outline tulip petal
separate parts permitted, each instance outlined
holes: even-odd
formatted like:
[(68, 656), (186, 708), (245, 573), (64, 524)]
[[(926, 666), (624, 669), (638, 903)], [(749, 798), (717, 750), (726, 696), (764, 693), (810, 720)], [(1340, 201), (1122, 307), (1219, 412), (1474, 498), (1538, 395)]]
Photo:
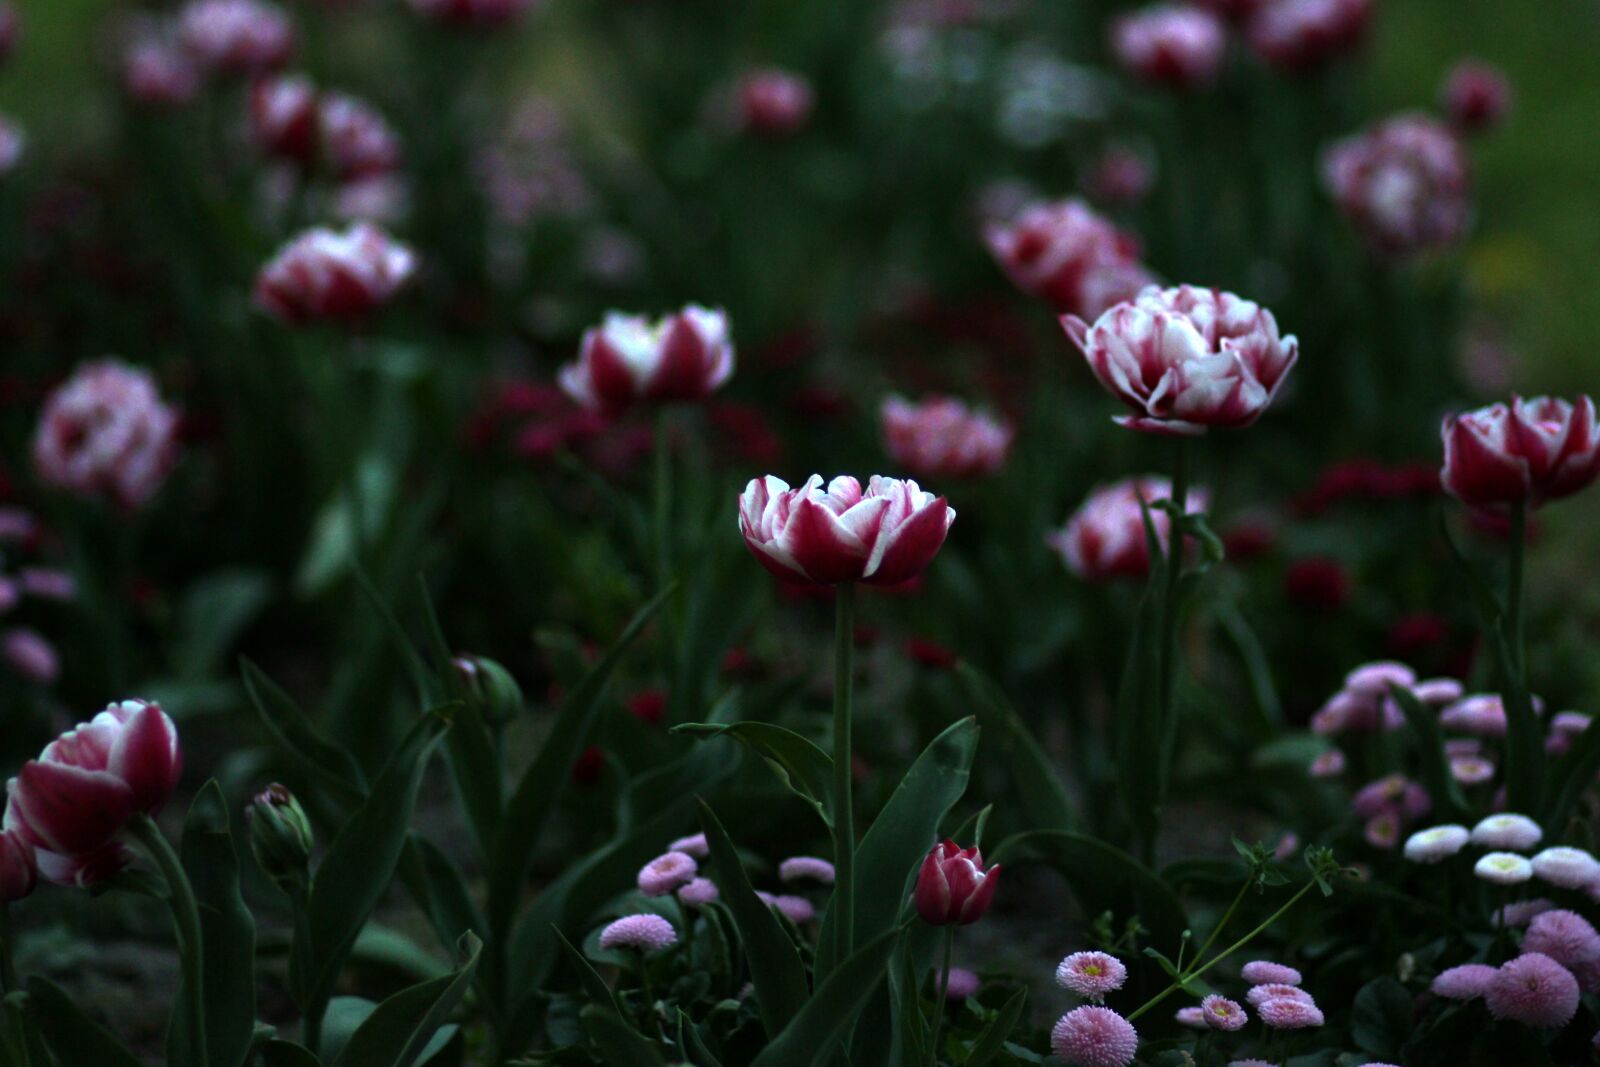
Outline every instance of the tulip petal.
[(868, 552), (867, 546), (841, 523), (839, 517), (825, 505), (808, 496), (796, 501), (793, 512), (778, 539), (778, 545), (803, 569), (803, 573), (814, 582), (829, 584), (860, 579)]
[(139, 810), (153, 815), (164, 807), (176, 786), (181, 770), (181, 752), (172, 722), (156, 704), (145, 704), (137, 710), (123, 727), (111, 752), (107, 771), (128, 784)]
[(17, 788), (12, 792), (11, 803), (18, 808), (19, 830), (34, 846), (71, 854), (87, 853), (107, 843), (137, 812), (131, 788), (119, 778), (105, 772), (85, 770), (64, 764), (29, 761), (19, 773)]
[(924, 505), (909, 518), (879, 536), (863, 574), (864, 579), (875, 585), (894, 585), (912, 578), (926, 568), (943, 544), (956, 514), (942, 496)]

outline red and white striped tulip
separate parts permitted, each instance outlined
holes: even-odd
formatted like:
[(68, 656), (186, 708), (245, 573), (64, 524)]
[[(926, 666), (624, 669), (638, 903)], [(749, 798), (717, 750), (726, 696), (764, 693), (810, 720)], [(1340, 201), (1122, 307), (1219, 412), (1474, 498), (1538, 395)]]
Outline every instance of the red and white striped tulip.
[(1476, 509), (1501, 511), (1518, 502), (1533, 506), (1570, 495), (1590, 485), (1600, 473), (1600, 439), (1593, 400), (1581, 395), (1575, 403), (1558, 398), (1540, 397), (1527, 400), (1514, 397), (1510, 405), (1499, 403), (1467, 413), (1446, 416), (1441, 430), (1445, 453), (1442, 481), (1446, 489), (1464, 503)]
[(1093, 318), (1115, 304), (1136, 296), (1152, 279), (1141, 263), (1139, 242), (1076, 198), (1057, 202), (1035, 204), (1022, 211), (1013, 221), (988, 225), (984, 237), (994, 257), (1021, 290), (1051, 303), (1058, 311)]
[(296, 324), (310, 321), (360, 318), (388, 302), (413, 275), (417, 262), (411, 250), (372, 224), (358, 223), (341, 232), (320, 228), (307, 231), (286, 244), (263, 268), (255, 282), (256, 305), (286, 324)]
[(1120, 18), (1113, 25), (1112, 46), (1117, 59), (1126, 70), (1143, 80), (1182, 89), (1196, 89), (1208, 86), (1215, 81), (1220, 70), (1227, 43), (1226, 28), (1220, 19), (1209, 10), (1182, 4), (1160, 4)]
[(224, 74), (254, 75), (283, 66), (293, 53), (295, 42), (294, 26), (287, 12), (275, 5), (258, 0), (192, 0), (179, 15), (179, 33), (185, 46), (208, 71)]
[(915, 404), (898, 395), (885, 399), (880, 412), (886, 454), (899, 466), (919, 477), (968, 478), (990, 474), (1000, 469), (1008, 455), (1015, 432), (1010, 424), (976, 410), (952, 397), (931, 397)]
[(1298, 358), (1298, 340), (1292, 335), (1282, 337), (1271, 311), (1226, 291), (1184, 286), (1164, 290), (1151, 285), (1136, 298), (1106, 311), (1092, 326), (1073, 315), (1063, 316), (1062, 327), (1084, 356), (1102, 385), (1136, 412), (1116, 419), (1119, 424), (1143, 432), (1176, 435), (1198, 435), (1213, 427), (1232, 428), (1250, 426), (1272, 402)]
[(739, 502), (739, 529), (752, 553), (771, 572), (785, 580), (827, 584), (861, 581), (876, 585), (896, 585), (915, 577), (927, 567), (943, 544), (956, 512), (942, 498), (923, 491), (916, 482), (873, 475), (865, 492), (853, 476), (836, 477), (824, 487), (822, 477), (815, 474), (797, 489), (771, 475), (750, 481)]
[(1403, 257), (1455, 244), (1465, 230), (1469, 216), (1470, 168), (1458, 136), (1445, 124), (1429, 116), (1418, 113), (1398, 115), (1331, 147), (1324, 160), (1324, 180), (1342, 212), (1352, 221), (1376, 252)]
[(84, 363), (46, 399), (32, 445), (33, 468), (43, 483), (84, 496), (110, 499), (125, 509), (135, 509), (147, 503), (164, 482), (177, 456), (178, 413), (163, 401), (151, 372), (112, 359)]
[(1372, 0), (1271, 0), (1252, 15), (1245, 34), (1251, 47), (1266, 63), (1287, 73), (1296, 73), (1313, 69), (1354, 50), (1364, 39), (1372, 18)]
[(935, 846), (926, 857), (918, 874), (914, 895), (917, 911), (924, 921), (934, 925), (968, 925), (980, 920), (987, 910), (997, 889), (1002, 865), (996, 864), (986, 870), (978, 847), (960, 849), (952, 840), (947, 839)]
[(583, 407), (615, 415), (640, 402), (700, 401), (722, 386), (734, 372), (735, 356), (725, 312), (693, 304), (653, 322), (644, 316), (609, 312), (600, 326), (589, 329), (583, 337), (578, 360), (561, 368), (558, 379), (563, 390)]
[[(1047, 536), (1047, 542), (1060, 553), (1069, 570), (1081, 580), (1099, 582), (1120, 578), (1141, 579), (1148, 576), (1151, 562), (1144, 523), (1145, 508), (1161, 545), (1170, 543), (1171, 515), (1154, 506), (1173, 495), (1169, 479), (1148, 475), (1127, 479), (1095, 489), (1061, 529)], [(1208, 494), (1203, 490), (1190, 489), (1185, 510), (1190, 514), (1202, 514), (1207, 510)]]
[(329, 168), (339, 181), (351, 181), (387, 174), (399, 167), (402, 156), (399, 139), (380, 113), (366, 102), (344, 93), (330, 92), (323, 95), (320, 106), (320, 121), (323, 147)]
[(305, 75), (265, 76), (252, 85), (249, 103), (251, 137), (264, 154), (309, 166), (315, 161), (318, 149), (318, 96), (314, 84)]

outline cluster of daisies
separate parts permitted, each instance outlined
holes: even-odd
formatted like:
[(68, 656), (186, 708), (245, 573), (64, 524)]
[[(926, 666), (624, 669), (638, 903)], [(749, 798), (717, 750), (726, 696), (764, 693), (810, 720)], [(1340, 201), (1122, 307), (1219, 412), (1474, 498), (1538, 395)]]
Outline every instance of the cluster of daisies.
[[(696, 834), (673, 841), (665, 852), (648, 863), (637, 874), (638, 891), (650, 898), (674, 897), (682, 909), (698, 909), (718, 899), (720, 893), (714, 882), (700, 874), (699, 863), (710, 855), (705, 834)], [(633, 949), (642, 952), (659, 951), (678, 943), (678, 931), (668, 919), (653, 912), (639, 912), (618, 918), (603, 929), (598, 942), (603, 949)], [(778, 880), (786, 886), (810, 884), (821, 886), (832, 885), (836, 874), (831, 862), (813, 856), (797, 856), (783, 860), (778, 866)], [(797, 927), (816, 919), (816, 907), (809, 898), (795, 893), (774, 894), (758, 889), (755, 894), (767, 905)]]

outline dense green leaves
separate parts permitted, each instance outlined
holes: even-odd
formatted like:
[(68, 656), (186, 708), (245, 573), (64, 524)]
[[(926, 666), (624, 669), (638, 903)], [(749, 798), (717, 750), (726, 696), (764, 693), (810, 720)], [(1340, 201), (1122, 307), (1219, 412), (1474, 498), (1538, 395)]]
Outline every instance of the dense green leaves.
[(140, 1067), (139, 1061), (110, 1033), (90, 1018), (57, 986), (40, 976), (28, 978), (28, 1012), (53, 1055), (63, 1065), (103, 1067)]
[(800, 1012), (754, 1061), (753, 1067), (805, 1067), (825, 1063), (857, 1014), (882, 981), (888, 964), (903, 930), (898, 927), (879, 933), (838, 966), (819, 987)]
[(477, 966), (483, 943), (469, 932), (461, 940), (459, 947), (461, 962), (454, 972), (401, 991), (386, 999), (354, 1033), (333, 1062), (333, 1067), (410, 1067), (465, 995)]
[(242, 658), (240, 664), (246, 690), (262, 724), (282, 747), (302, 760), (343, 802), (356, 803), (364, 793), (366, 784), (359, 766), (346, 751), (325, 739), (297, 703), (250, 660)]

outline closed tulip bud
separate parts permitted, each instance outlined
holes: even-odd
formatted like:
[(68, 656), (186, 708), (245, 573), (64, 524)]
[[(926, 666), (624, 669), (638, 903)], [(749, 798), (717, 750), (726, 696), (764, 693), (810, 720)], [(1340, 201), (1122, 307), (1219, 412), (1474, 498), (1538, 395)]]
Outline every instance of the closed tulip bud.
[(1574, 403), (1556, 398), (1541, 397), (1525, 400), (1514, 397), (1510, 405), (1498, 404), (1446, 418), (1441, 429), (1445, 454), (1442, 480), (1447, 491), (1474, 509), (1503, 512), (1512, 504), (1522, 503), (1532, 507), (1573, 494), (1589, 485), (1600, 475), (1600, 438), (1592, 399), (1583, 395)]
[(309, 882), (309, 865), (315, 839), (308, 819), (298, 801), (286, 787), (275, 783), (255, 797), (246, 811), (251, 848), (259, 867), (277, 884), (292, 895), (304, 889)]
[(967, 925), (978, 921), (988, 909), (998, 884), (1001, 865), (997, 864), (985, 870), (980, 852), (976, 847), (961, 849), (951, 840), (947, 839), (935, 846), (926, 857), (919, 872), (914, 895), (915, 904), (920, 916), (932, 925)]
[(162, 485), (177, 455), (178, 413), (164, 402), (149, 371), (113, 360), (85, 363), (47, 398), (33, 442), (32, 457), (36, 473), (44, 483), (87, 497), (105, 497), (126, 509), (136, 509), (147, 502)]
[(452, 660), (452, 668), (468, 699), (472, 701), (486, 723), (506, 723), (514, 719), (523, 709), (523, 694), (516, 680), (504, 666), (486, 657), (471, 655), (460, 655)]
[(1120, 19), (1113, 27), (1112, 44), (1115, 55), (1124, 68), (1141, 79), (1182, 89), (1193, 89), (1208, 86), (1216, 80), (1226, 48), (1227, 39), (1224, 24), (1212, 12), (1189, 6), (1165, 4), (1148, 8)]
[(1332, 146), (1323, 162), (1324, 180), (1335, 201), (1377, 254), (1405, 258), (1454, 245), (1465, 231), (1469, 215), (1470, 167), (1457, 135), (1444, 124), (1424, 114), (1402, 114)]
[(1287, 73), (1298, 73), (1311, 70), (1349, 53), (1361, 43), (1371, 22), (1372, 0), (1273, 0), (1254, 13), (1247, 26), (1247, 39), (1253, 50), (1268, 64)]
[(778, 68), (763, 68), (747, 72), (739, 83), (737, 97), (740, 123), (744, 129), (759, 136), (780, 137), (793, 134), (804, 128), (812, 112), (814, 100), (811, 85), (803, 76)]
[(1111, 306), (1136, 296), (1152, 279), (1139, 260), (1139, 242), (1077, 199), (1031, 205), (1010, 221), (986, 226), (984, 236), (991, 253), (1020, 290), (1049, 302), (1059, 311), (1095, 319)]
[(895, 585), (918, 576), (938, 552), (956, 515), (943, 498), (921, 490), (916, 482), (873, 475), (864, 494), (856, 478), (841, 475), (823, 487), (822, 477), (814, 475), (798, 489), (771, 475), (750, 481), (739, 501), (739, 529), (755, 558), (780, 579), (826, 585), (860, 580), (875, 585)]
[(20, 834), (8, 829), (0, 833), (0, 905), (25, 898), (32, 893), (37, 883), (38, 872), (34, 849)]
[(1455, 128), (1464, 133), (1479, 133), (1489, 131), (1501, 125), (1510, 109), (1512, 93), (1509, 82), (1501, 70), (1488, 64), (1471, 60), (1464, 60), (1451, 69), (1441, 90), (1441, 106)]
[(293, 23), (283, 8), (258, 0), (193, 0), (180, 14), (179, 31), (184, 45), (210, 71), (221, 74), (253, 75), (281, 67), (294, 51), (295, 39)]
[(309, 230), (287, 244), (259, 273), (255, 288), (256, 305), (283, 322), (290, 325), (319, 320), (351, 320), (367, 315), (388, 302), (413, 275), (417, 261), (411, 250), (372, 224), (358, 223), (341, 232), (320, 228)]
[(318, 99), (316, 90), (309, 78), (300, 75), (263, 77), (251, 89), (249, 113), (252, 138), (264, 154), (310, 167), (316, 158), (318, 145)]
[(567, 394), (584, 407), (614, 416), (639, 402), (700, 401), (722, 386), (733, 373), (735, 359), (726, 313), (690, 303), (680, 311), (653, 322), (644, 316), (609, 312), (600, 326), (589, 329), (583, 337), (578, 360), (561, 368), (558, 381)]
[(1198, 435), (1210, 428), (1240, 428), (1252, 425), (1272, 402), (1298, 358), (1298, 339), (1281, 335), (1272, 311), (1229, 292), (1186, 286), (1166, 289), (1147, 287), (1137, 298), (1107, 310), (1092, 326), (1074, 315), (1063, 316), (1061, 324), (1104, 387), (1136, 412), (1116, 419), (1120, 425), (1142, 432), (1175, 435)]

